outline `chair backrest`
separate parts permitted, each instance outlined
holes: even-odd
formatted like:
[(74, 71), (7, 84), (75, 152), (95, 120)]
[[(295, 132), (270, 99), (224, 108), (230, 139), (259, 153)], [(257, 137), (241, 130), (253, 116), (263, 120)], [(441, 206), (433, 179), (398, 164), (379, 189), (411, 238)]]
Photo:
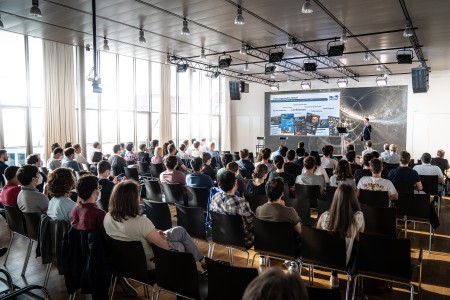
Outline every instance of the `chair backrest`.
[(191, 187), (187, 186), (186, 188), (188, 192), (189, 192), (191, 196), (189, 202), (189, 206), (197, 207), (201, 207), (204, 211), (207, 211), (207, 208), (209, 196), (210, 192), (209, 189), (201, 187)]
[(234, 152), (236, 153), (232, 153), (233, 161), (239, 161), (240, 160), (239, 153), (240, 152)]
[(396, 238), (397, 234), (396, 221), (397, 213), (397, 209), (393, 207), (377, 207), (364, 204), (361, 204), (361, 209), (363, 213), (364, 217), (365, 225), (365, 232), (369, 234), (373, 234), (386, 236)]
[(158, 180), (150, 180), (144, 179), (144, 182), (146, 190), (146, 199), (152, 200), (155, 201), (162, 202), (162, 192), (160, 184)]
[(213, 242), (223, 245), (227, 245), (245, 248), (244, 227), (242, 216), (238, 215), (228, 215), (222, 214), (215, 212), (211, 212), (212, 228), (212, 238)]
[(90, 173), (90, 165), (85, 163), (83, 163), (81, 164), (84, 171), (89, 171)]
[[(205, 257), (208, 271), (208, 299), (215, 300), (220, 300), (241, 299), (245, 290), (252, 280), (258, 276), (258, 270), (254, 268), (248, 268), (231, 266), (218, 261)], [(224, 283), (226, 282), (228, 286), (233, 288), (224, 288)]]
[(240, 171), (239, 171), (243, 178), (248, 179), (252, 179), (252, 172), (247, 169), (240, 169)]
[(330, 300), (341, 300), (342, 298), (339, 289), (320, 288), (311, 286), (307, 286), (307, 289), (309, 300), (321, 300), (325, 299)]
[(182, 205), (186, 204), (184, 200), (182, 185), (177, 183), (175, 184), (162, 183), (164, 195), (165, 195), (165, 201), (170, 204), (182, 204)]
[(337, 187), (332, 186), (328, 185), (326, 187), (326, 200), (331, 203), (332, 203), (334, 195), (336, 191)]
[(254, 226), (254, 248), (256, 252), (290, 260), (295, 260), (295, 255), (294, 251), (295, 245), (293, 227), (291, 223), (287, 222), (276, 222), (266, 221), (254, 218), (253, 224)]
[(268, 197), (265, 195), (256, 195), (258, 194), (253, 195), (245, 194), (244, 192), (244, 197), (249, 203), (250, 207), (253, 212), (256, 212), (257, 207), (258, 207), (268, 202)]
[(393, 169), (397, 169), (395, 168), (399, 167), (399, 163), (395, 164), (383, 162), (383, 168), (387, 170), (388, 172)]
[(333, 176), (334, 170), (333, 168), (324, 168), (326, 172), (329, 177)]
[(330, 210), (332, 202), (325, 200), (318, 199), (317, 202), (318, 203), (317, 210), (317, 216), (319, 217), (326, 211)]
[(428, 194), (435, 195), (439, 194), (438, 193), (438, 176), (436, 175), (420, 175), (420, 179), (423, 186), (423, 191)]
[(191, 169), (192, 169), (191, 163), (191, 159), (181, 159), (184, 164), (185, 164), (186, 168)]
[(295, 209), (301, 220), (303, 225), (309, 226), (313, 226), (314, 221), (311, 217), (311, 209), (309, 199), (303, 198), (300, 199), (296, 198), (290, 198), (285, 200), (285, 205), (288, 207), (292, 207)]
[(13, 206), (4, 205), (6, 216), (7, 223), (10, 230), (14, 232), (27, 237), (27, 232), (24, 215), (23, 214), (21, 210), (17, 207)]
[(314, 208), (317, 207), (317, 200), (320, 196), (320, 186), (299, 184), (295, 183), (295, 198), (300, 199), (308, 199), (310, 206)]
[(162, 163), (158, 164), (151, 164), (150, 167), (150, 172), (151, 176), (155, 178), (159, 178), (160, 174), (164, 171), (164, 168)]
[(129, 161), (126, 161), (126, 165), (128, 166), (132, 166), (136, 165), (136, 162), (133, 160)]
[(188, 207), (180, 205), (176, 205), (177, 222), (177, 226), (181, 226), (181, 227), (185, 228), (191, 237), (203, 240), (207, 240), (206, 234), (205, 221), (206, 216), (204, 210), (200, 207)]
[(409, 194), (399, 193), (398, 199), (396, 203), (397, 209), (397, 217), (406, 216), (409, 218), (417, 219), (429, 222), (430, 206), (430, 198), (428, 194)]
[(49, 171), (48, 170), (46, 167), (39, 167), (39, 171), (41, 172), (46, 176), (48, 176)]
[(36, 213), (23, 213), (24, 218), (26, 227), (26, 230), (29, 238), (33, 240), (37, 241), (39, 237), (40, 218), (40, 214)]
[(112, 175), (114, 176), (118, 176), (120, 174), (124, 173), (123, 167), (122, 167), (118, 165), (113, 165), (112, 167), (111, 165), (112, 171)]
[(138, 281), (142, 283), (150, 283), (147, 270), (146, 256), (141, 241), (122, 241), (114, 239), (107, 235), (106, 235), (111, 257), (111, 265), (114, 271), (118, 273), (120, 276)]
[(366, 204), (368, 205), (380, 207), (389, 207), (389, 195), (387, 191), (378, 191), (364, 190), (360, 190), (360, 194), (359, 199), (360, 203)]
[(302, 226), (302, 258), (305, 263), (307, 263), (332, 269), (346, 271), (346, 246), (345, 239), (336, 234), (323, 230)]
[(199, 288), (199, 281), (197, 269), (194, 257), (191, 253), (166, 250), (152, 244), (154, 254), (156, 269), (156, 282), (159, 287), (177, 294), (194, 299), (200, 299)]
[(138, 182), (139, 180), (139, 176), (137, 168), (132, 167), (132, 168), (127, 167), (125, 168), (124, 169), (125, 178), (134, 180)]
[(163, 202), (154, 201), (148, 200), (144, 200), (144, 203), (146, 210), (147, 217), (151, 220), (154, 225), (156, 229), (163, 230), (163, 231), (172, 228), (172, 223), (170, 211), (168, 204)]
[(138, 171), (140, 175), (148, 174), (150, 171), (150, 167), (148, 162), (138, 161)]
[(284, 196), (281, 198), (285, 201), (287, 200), (285, 199), (289, 199), (291, 198), (289, 185), (286, 182), (284, 185)]
[(383, 278), (400, 280), (408, 283), (411, 279), (411, 244), (409, 239), (398, 239), (361, 233), (359, 241), (359, 252), (357, 258), (358, 272), (361, 274), (366, 274)]

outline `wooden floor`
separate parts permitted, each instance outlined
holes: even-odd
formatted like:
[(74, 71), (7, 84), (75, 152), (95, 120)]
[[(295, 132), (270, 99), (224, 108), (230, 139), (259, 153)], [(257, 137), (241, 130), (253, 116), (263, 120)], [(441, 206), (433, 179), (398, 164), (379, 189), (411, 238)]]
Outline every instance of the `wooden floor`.
[[(444, 198), (441, 213), (441, 226), (436, 231), (433, 241), (431, 254), (424, 250), (422, 289), (420, 295), (416, 295), (415, 299), (439, 300), (450, 299), (450, 198)], [(45, 272), (46, 266), (42, 265), (40, 258), (34, 258), (34, 248), (25, 277), (20, 276), (21, 270), (26, 252), (27, 240), (18, 236), (14, 241), (6, 268), (11, 273), (15, 286), (22, 287), (29, 284), (42, 284)], [(413, 249), (412, 257), (417, 258), (418, 254), (418, 249), (421, 245), (425, 250), (428, 246), (428, 227), (424, 225), (417, 225), (416, 230), (408, 230), (408, 236), (412, 241)], [(53, 267), (48, 285), (48, 289), (52, 299), (68, 299), (63, 278), (57, 274), (57, 270)], [(408, 291), (404, 288), (394, 286), (394, 290), (390, 294), (373, 287), (368, 293), (369, 299), (409, 299)], [(315, 277), (315, 285), (321, 287), (329, 287), (329, 272), (316, 270)], [(0, 246), (8, 246), (10, 235), (4, 219), (0, 218)], [(119, 288), (114, 296), (118, 299), (144, 299), (143, 289), (138, 285), (139, 297), (126, 297)], [(227, 260), (227, 251), (223, 247), (216, 245), (214, 254), (214, 258)], [(234, 251), (235, 265), (245, 266), (244, 254)], [(175, 296), (162, 292), (159, 299), (175, 299)], [(343, 294), (345, 293), (345, 279), (341, 276), (340, 287)], [(207, 249), (207, 244), (199, 241), (199, 246), (206, 255)], [(90, 295), (77, 295), (77, 299), (91, 299)], [(306, 270), (302, 270), (302, 278), (307, 282)], [(4, 258), (0, 258), (0, 263), (3, 268)], [(0, 290), (5, 290), (0, 282)], [(36, 292), (37, 296), (42, 296), (41, 292)], [(37, 297), (29, 295), (28, 299)], [(254, 264), (259, 267), (259, 261)], [(416, 275), (415, 280), (416, 284), (418, 279)], [(273, 261), (272, 266), (277, 263)], [(228, 288), (224, 282), (224, 287)]]

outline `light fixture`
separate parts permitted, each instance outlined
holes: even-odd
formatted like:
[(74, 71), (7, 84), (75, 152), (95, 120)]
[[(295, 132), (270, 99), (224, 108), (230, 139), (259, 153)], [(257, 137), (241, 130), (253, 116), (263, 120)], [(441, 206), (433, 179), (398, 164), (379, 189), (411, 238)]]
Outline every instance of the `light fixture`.
[(310, 0), (305, 0), (305, 1), (302, 7), (302, 13), (313, 13), (313, 10), (311, 5)]
[(246, 62), (244, 67), (244, 71), (246, 72), (250, 71), (250, 70), (248, 62)]
[(91, 49), (90, 50), (90, 45), (88, 44), (86, 44), (85, 49), (88, 53)]
[(369, 61), (370, 60), (370, 56), (369, 52), (365, 52), (364, 59), (364, 61)]
[(183, 26), (181, 31), (180, 34), (186, 36), (190, 35), (190, 31), (188, 27), (188, 23), (186, 18), (184, 18), (183, 21)]
[(270, 79), (275, 79), (276, 77), (274, 72), (272, 72), (270, 77), (272, 78)]
[(240, 54), (247, 54), (247, 46), (245, 42), (243, 42), (241, 43)]
[(240, 6), (238, 6), (237, 10), (237, 14), (235, 19), (234, 24), (239, 25), (244, 25), (245, 23), (245, 21), (242, 14), (242, 7)]
[(398, 64), (412, 64), (412, 61), (414, 56), (412, 50), (403, 49), (405, 50), (401, 50), (397, 51), (396, 57), (398, 62)]
[(378, 64), (376, 68), (376, 71), (381, 71), (381, 64)]
[(301, 85), (303, 90), (307, 90), (311, 89), (311, 82), (309, 81), (305, 80), (301, 82)]
[(205, 50), (206, 49), (202, 48), (201, 49), (200, 59), (206, 59)]
[(389, 73), (387, 69), (385, 69), (384, 76), (386, 79), (389, 75)]
[(141, 44), (146, 43), (146, 40), (144, 36), (144, 30), (143, 32), (142, 27), (139, 32), (139, 41)]
[(274, 72), (276, 68), (276, 66), (272, 64), (266, 64), (265, 67), (265, 75), (268, 75)]
[[(342, 56), (345, 49), (345, 44), (346, 43), (342, 42), (341, 43), (332, 41), (328, 43), (327, 48), (328, 55), (329, 57), (338, 56)], [(332, 43), (334, 43), (333, 45), (329, 45)]]
[(274, 82), (270, 85), (270, 89), (273, 91), (278, 91), (279, 89), (279, 85)]
[(347, 36), (345, 27), (344, 26), (343, 30), (340, 40), (340, 41), (345, 43), (346, 42), (348, 41), (348, 37)]
[(337, 84), (340, 88), (344, 88), (348, 86), (348, 80), (345, 78), (340, 78), (342, 79), (338, 79)]
[(286, 48), (289, 49), (293, 49), (294, 47), (294, 38), (291, 36), (289, 36), (288, 41), (286, 45)]
[(103, 50), (106, 51), (110, 51), (110, 49), (108, 45), (108, 39), (107, 41), (106, 37), (104, 37), (104, 41)]
[(218, 70), (216, 71), (215, 72), (211, 74), (211, 78), (214, 79), (218, 78), (221, 74), (221, 72), (219, 72)]
[(1, 20), (1, 14), (0, 16), (0, 28), (3, 29), (4, 27), (4, 25), (2, 21)]
[(226, 54), (222, 54), (224, 55), (219, 56), (219, 59), (218, 64), (219, 68), (226, 68), (230, 67), (232, 60), (231, 56)]
[(387, 77), (383, 76), (380, 76), (376, 78), (376, 82), (378, 86), (387, 86)]
[(188, 68), (188, 64), (187, 61), (183, 60), (182, 60), (177, 63), (177, 67), (176, 69), (177, 73), (182, 73), (186, 72)]
[(39, 0), (32, 0), (32, 6), (29, 13), (31, 16), (38, 17), (42, 17), (42, 15), (41, 11), (39, 7)]
[(403, 33), (403, 37), (409, 37), (413, 36), (414, 33), (412, 28), (410, 20), (406, 20), (405, 29)]
[(282, 61), (284, 54), (284, 52), (282, 48), (280, 47), (274, 47), (269, 50), (269, 62), (272, 63), (278, 62)]
[(305, 60), (303, 64), (303, 67), (305, 71), (310, 72), (315, 72), (317, 69), (317, 63), (312, 60)]

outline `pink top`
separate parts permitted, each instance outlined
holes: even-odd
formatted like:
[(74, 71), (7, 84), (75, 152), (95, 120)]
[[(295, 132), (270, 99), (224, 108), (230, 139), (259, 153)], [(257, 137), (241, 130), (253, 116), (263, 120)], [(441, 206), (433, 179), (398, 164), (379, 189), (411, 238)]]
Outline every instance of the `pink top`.
[(185, 187), (186, 183), (186, 179), (184, 173), (180, 172), (182, 171), (174, 170), (166, 170), (160, 174), (160, 179), (161, 183), (167, 183), (171, 184), (174, 183), (178, 183)]
[(159, 164), (163, 163), (163, 157), (161, 157), (153, 156), (151, 159), (151, 163), (154, 164)]

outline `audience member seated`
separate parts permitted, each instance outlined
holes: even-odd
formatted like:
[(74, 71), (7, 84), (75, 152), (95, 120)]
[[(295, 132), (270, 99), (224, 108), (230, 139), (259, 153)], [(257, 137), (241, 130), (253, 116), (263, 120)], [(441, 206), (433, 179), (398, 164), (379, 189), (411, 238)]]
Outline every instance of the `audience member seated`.
[[(306, 155), (305, 150), (304, 148), (297, 148), (296, 152), (297, 158), (294, 162), (294, 163), (298, 165), (303, 169), (303, 161)], [(298, 174), (299, 175), (302, 173)]]
[(64, 148), (62, 149), (65, 149), (73, 147), (71, 142), (67, 142), (64, 144)]
[(269, 148), (266, 148), (262, 149), (257, 158), (257, 162), (255, 163), (255, 167), (256, 167), (261, 164), (262, 164), (266, 165), (269, 171), (274, 171), (275, 169), (275, 167), (269, 160), (271, 156), (271, 151)]
[(155, 148), (154, 155), (151, 159), (151, 163), (154, 164), (162, 164), (163, 162), (163, 148), (159, 146), (158, 146)]
[(317, 175), (314, 173), (316, 166), (316, 160), (313, 156), (309, 156), (304, 159), (304, 169), (305, 169), (304, 173), (298, 176), (297, 177), (295, 183), (299, 184), (308, 185), (313, 185), (320, 186), (320, 191), (321, 195), (324, 195), (325, 181), (322, 175)]
[(126, 152), (125, 145), (125, 143), (120, 143), (120, 146), (121, 152), (120, 154), (123, 158)]
[(428, 153), (423, 153), (422, 157), (421, 158), (422, 163), (423, 164), (414, 166), (413, 170), (417, 171), (418, 174), (421, 175), (438, 176), (438, 191), (440, 192), (442, 191), (442, 187), (441, 183), (444, 183), (444, 178), (443, 174), (441, 170), (438, 166), (431, 165), (431, 155)]
[(352, 173), (349, 162), (346, 160), (340, 160), (335, 171), (333, 176), (331, 176), (329, 184), (330, 184), (330, 186), (336, 187), (339, 185), (343, 184), (347, 184), (351, 186), (356, 190), (356, 184), (353, 176)]
[(388, 191), (390, 200), (397, 200), (398, 196), (397, 190), (395, 188), (392, 182), (386, 179), (381, 178), (381, 174), (383, 167), (381, 160), (377, 158), (372, 158), (369, 163), (372, 176), (365, 176), (360, 179), (357, 186), (358, 192), (358, 198), (360, 194), (360, 190), (383, 191)]
[(334, 149), (333, 146), (329, 145), (326, 145), (322, 148), (323, 156), (321, 159), (321, 166), (324, 168), (331, 168), (334, 170), (336, 169), (338, 161), (337, 163), (337, 161), (333, 159), (333, 153)]
[(289, 187), (290, 187), (294, 186), (295, 182), (295, 177), (285, 171), (285, 167), (284, 158), (280, 155), (276, 156), (275, 155), (274, 161), (275, 167), (276, 165), (276, 170), (269, 173), (269, 180), (279, 177), (283, 179), (284, 183), (287, 183)]
[(280, 153), (283, 147), (284, 146), (280, 144), (277, 150), (271, 153), (270, 160), (274, 160), (274, 157), (278, 155), (280, 155)]
[(121, 149), (120, 144), (117, 144), (113, 146), (113, 154), (108, 158), (108, 162), (111, 166), (111, 168), (116, 169), (116, 168), (120, 170), (120, 173), (118, 174), (113, 174), (116, 175), (116, 176), (122, 173), (124, 173), (124, 168), (128, 167), (127, 166), (127, 164), (125, 160), (121, 155)]
[(140, 144), (139, 146), (139, 150), (137, 153), (138, 157), (138, 161), (141, 162), (148, 162), (146, 163), (150, 164), (150, 158), (146, 144)]
[(233, 158), (231, 154), (229, 153), (224, 153), (222, 157), (222, 163), (223, 167), (217, 171), (217, 172), (216, 176), (218, 177), (227, 170), (226, 168), (229, 163), (233, 161)]
[(152, 158), (154, 155), (155, 149), (158, 145), (159, 147), (159, 140), (154, 139), (154, 140), (151, 141), (150, 147), (148, 151), (149, 153), (150, 158)]
[(163, 157), (163, 162), (165, 161), (167, 157), (171, 156), (175, 156), (177, 160), (178, 168), (178, 170), (185, 171), (187, 170), (187, 168), (184, 163), (180, 157), (175, 154), (177, 154), (177, 150), (175, 144), (171, 143), (167, 146), (167, 150), (168, 154), (167, 155)]
[(202, 153), (207, 152), (210, 150), (208, 144), (206, 140), (206, 138), (202, 138), (200, 142), (200, 150)]
[(386, 143), (383, 146), (384, 151), (381, 154), (380, 152), (380, 157), (379, 157), (383, 162), (384, 160), (384, 159), (390, 155), (389, 147), (390, 145)]
[(50, 157), (47, 161), (47, 169), (50, 171), (56, 170), (56, 169), (61, 167), (61, 161), (60, 159), (63, 154), (64, 149), (58, 147), (54, 149), (52, 153), (52, 157)]
[(370, 169), (370, 160), (372, 160), (374, 158), (372, 154), (373, 153), (367, 153), (363, 158), (363, 168), (361, 169), (357, 169), (355, 172), (355, 181), (358, 186), (358, 184), (360, 179), (365, 176), (372, 176), (372, 173)]
[[(282, 198), (284, 195), (284, 181), (280, 178), (274, 178), (270, 179), (266, 185), (266, 193), (269, 201), (256, 209), (256, 217), (262, 220), (276, 222), (288, 222), (292, 224), (295, 231), (298, 235), (296, 235), (296, 249), (295, 254), (300, 256), (300, 248), (301, 244), (299, 235), (301, 234), (301, 221), (296, 211), (293, 207), (286, 207), (283, 199)], [(278, 156), (274, 158), (276, 160)]]
[(194, 149), (194, 144), (196, 140), (197, 139), (193, 138), (192, 137), (190, 145), (187, 145), (186, 152), (190, 157), (192, 156), (192, 152), (193, 152), (195, 148)]
[(357, 163), (356, 162), (356, 153), (354, 150), (350, 150), (346, 153), (345, 157), (348, 162), (349, 162), (351, 170), (352, 170), (352, 174), (355, 174), (356, 170), (358, 170), (362, 169), (361, 165)]
[[(355, 149), (353, 144), (348, 144), (350, 145), (347, 145), (345, 154), (346, 154), (351, 151), (354, 151)], [(347, 159), (346, 155), (343, 155), (341, 159), (346, 160), (347, 160)]]
[(56, 142), (57, 143), (54, 143), (50, 146), (51, 150), (51, 152), (53, 152), (55, 148), (56, 150), (57, 147), (61, 148), (60, 144)]
[(364, 157), (365, 154), (373, 152), (375, 150), (372, 147), (372, 141), (368, 140), (370, 141), (366, 141), (365, 145), (365, 149), (366, 150), (362, 151), (362, 156)]
[(22, 212), (29, 213), (37, 213), (41, 214), (46, 212), (49, 204), (48, 197), (36, 189), (36, 186), (42, 182), (42, 178), (39, 172), (37, 167), (33, 165), (23, 165), (17, 172), (17, 178), (21, 185), (21, 190), (17, 198), (17, 205)]
[(211, 167), (211, 160), (212, 160), (211, 156), (208, 152), (204, 152), (203, 151), (202, 156), (203, 167), (201, 173), (208, 176), (213, 180), (217, 179), (216, 178), (216, 174), (215, 170)]
[(437, 156), (431, 160), (431, 165), (433, 165), (438, 166), (441, 170), (444, 176), (446, 176), (446, 171), (450, 168), (448, 160), (444, 158), (445, 154), (445, 151), (441, 149), (440, 148), (437, 152)]
[(82, 150), (81, 145), (79, 144), (74, 144), (73, 147), (75, 150), (75, 158), (74, 156), (75, 161), (79, 164), (88, 164), (88, 162), (86, 158), (81, 154)]
[(235, 174), (238, 186), (237, 189), (238, 194), (239, 192), (239, 196), (243, 196), (243, 195), (245, 191), (246, 180), (242, 178), (242, 177), (240, 174), (240, 170), (238, 165), (237, 162), (231, 161), (233, 162), (228, 163), (226, 169), (227, 170), (232, 172)]
[(255, 169), (252, 175), (253, 179), (248, 181), (247, 182), (245, 188), (245, 194), (252, 195), (264, 195), (266, 194), (265, 187), (265, 180), (267, 179), (268, 175), (268, 169), (266, 165), (264, 164), (259, 164)]
[(74, 171), (80, 171), (78, 163), (74, 160), (75, 154), (75, 149), (71, 147), (64, 150), (64, 159), (62, 160), (61, 167), (64, 168), (70, 168)]
[(220, 175), (218, 179), (220, 190), (212, 196), (209, 207), (209, 211), (230, 215), (239, 215), (243, 217), (245, 236), (245, 244), (249, 249), (253, 244), (254, 239), (253, 230), (253, 213), (248, 202), (244, 198), (236, 196), (237, 184), (236, 177), (234, 173), (230, 171), (226, 171)]
[(47, 215), (54, 220), (62, 220), (70, 223), (70, 213), (72, 209), (76, 206), (76, 203), (70, 198), (71, 192), (74, 186), (75, 182), (73, 175), (71, 170), (66, 168), (60, 168), (49, 174), (48, 181), (48, 192), (52, 197), (49, 203)]
[(95, 165), (103, 159), (102, 147), (101, 143), (97, 141), (98, 142), (94, 142), (92, 146), (93, 146), (93, 150), (90, 155), (90, 162)]
[(289, 150), (287, 153), (286, 158), (287, 162), (285, 163), (284, 168), (285, 172), (291, 175), (295, 178), (296, 176), (300, 175), (302, 170), (302, 166), (299, 165), (294, 162), (296, 153), (295, 152), (294, 150)]
[(20, 183), (16, 175), (20, 167), (14, 166), (8, 166), (4, 171), (4, 175), (6, 179), (6, 184), (3, 188), (0, 195), (0, 200), (3, 205), (13, 206), (16, 207), (18, 206), (17, 202), (18, 196), (21, 191)]
[(180, 146), (180, 150), (177, 153), (177, 157), (179, 157), (181, 159), (188, 160), (190, 159), (189, 155), (185, 152), (186, 148), (186, 145), (185, 144), (181, 144)]
[(253, 163), (249, 160), (249, 150), (247, 149), (243, 149), (239, 151), (240, 158), (241, 159), (237, 162), (240, 169), (244, 169), (249, 171), (251, 173), (254, 171), (255, 167)]
[(191, 155), (194, 159), (196, 157), (201, 157), (202, 151), (201, 153), (200, 147), (200, 143), (199, 141), (195, 141), (193, 144), (194, 149), (192, 150)]
[(4, 186), (6, 184), (2, 175), (8, 166), (5, 162), (9, 160), (8, 154), (6, 149), (0, 149), (0, 180), (1, 186)]
[[(26, 159), (26, 164), (33, 165), (34, 165), (39, 168), (40, 167), (42, 166), (42, 161), (39, 155), (40, 154), (30, 154)], [(36, 186), (36, 188), (39, 192), (47, 194), (47, 191), (44, 191), (44, 186), (47, 181), (47, 177), (43, 172), (39, 171), (39, 172), (42, 177), (42, 183)]]
[[(78, 196), (81, 201), (71, 210), (70, 217), (70, 223), (73, 228), (80, 230), (97, 230), (103, 233), (105, 233), (103, 222), (106, 213), (97, 207), (96, 202), (100, 197), (102, 189), (97, 178), (92, 175), (87, 175), (80, 178), (76, 184), (76, 189)], [(101, 163), (109, 163), (105, 161), (101, 161), (99, 167)]]
[[(323, 213), (320, 217), (317, 224), (317, 228), (320, 229), (338, 233), (343, 238), (346, 240), (346, 262), (350, 272), (354, 271), (357, 249), (357, 242), (359, 239), (359, 233), (364, 232), (365, 228), (364, 216), (360, 208), (359, 202), (352, 186), (344, 184), (341, 184), (337, 189), (334, 195), (330, 210)], [(339, 288), (339, 282), (336, 271), (332, 271), (330, 282), (332, 288)]]
[(177, 165), (178, 165), (176, 156), (169, 156), (165, 161), (166, 170), (160, 174), (160, 182), (163, 183), (167, 183), (171, 184), (178, 183), (185, 187), (186, 184), (186, 180), (185, 175), (183, 172), (176, 170)]
[(393, 164), (399, 164), (400, 162), (400, 158), (397, 152), (397, 145), (393, 144), (392, 143), (389, 147), (389, 155), (385, 156), (382, 160), (383, 161), (386, 163)]
[(202, 162), (202, 158), (198, 157), (196, 157), (191, 161), (191, 165), (193, 169), (194, 173), (186, 175), (186, 184), (187, 186), (196, 187), (203, 187), (209, 189), (210, 189), (215, 186), (210, 176), (201, 173), (201, 169), (203, 164)]
[(248, 285), (243, 295), (242, 300), (287, 300), (285, 299), (294, 300), (308, 300), (308, 294), (301, 277), (296, 273), (293, 274), (285, 272), (278, 267), (274, 267), (265, 270)]
[[(315, 164), (314, 174), (317, 175), (321, 175), (326, 183), (330, 182), (329, 181), (329, 177), (324, 168), (322, 167), (321, 162), (321, 158), (318, 152), (316, 151), (311, 151), (310, 157), (311, 155), (313, 158), (314, 156), (316, 165)], [(302, 171), (302, 173), (306, 171), (305, 166)]]
[(126, 146), (126, 151), (124, 157), (124, 158), (128, 165), (132, 164), (136, 164), (139, 159), (138, 157), (139, 156), (134, 153), (134, 145), (132, 142), (128, 142)]
[(114, 187), (118, 182), (118, 178), (116, 175), (111, 181), (111, 165), (106, 161), (101, 161), (98, 165), (98, 184), (101, 188), (101, 196), (99, 200), (98, 206), (105, 211), (108, 211), (109, 203), (109, 199), (111, 194)]
[(395, 187), (398, 192), (407, 193), (415, 190), (420, 191), (423, 189), (419, 174), (414, 170), (410, 169), (408, 165), (411, 158), (410, 154), (406, 151), (400, 151), (400, 166), (395, 169), (393, 169), (389, 172), (388, 179), (393, 183)]
[(150, 245), (154, 244), (159, 247), (166, 249), (172, 249), (182, 252), (188, 252), (192, 253), (197, 261), (203, 262), (203, 255), (199, 250), (189, 235), (184, 228), (178, 226), (165, 231), (158, 230), (150, 220), (149, 218), (140, 215), (139, 201), (140, 199), (140, 188), (138, 184), (132, 180), (129, 180), (118, 183), (114, 189), (110, 199), (110, 208), (103, 221), (104, 227), (107, 235), (114, 239), (125, 241), (140, 241), (144, 249), (149, 277), (154, 280), (155, 276), (154, 270), (155, 266), (153, 262), (154, 255)]
[(211, 157), (215, 159), (217, 165), (215, 166), (217, 167), (221, 167), (221, 160), (219, 152), (215, 150), (215, 143), (213, 142), (212, 141), (209, 145), (209, 149), (208, 153), (212, 156)]

